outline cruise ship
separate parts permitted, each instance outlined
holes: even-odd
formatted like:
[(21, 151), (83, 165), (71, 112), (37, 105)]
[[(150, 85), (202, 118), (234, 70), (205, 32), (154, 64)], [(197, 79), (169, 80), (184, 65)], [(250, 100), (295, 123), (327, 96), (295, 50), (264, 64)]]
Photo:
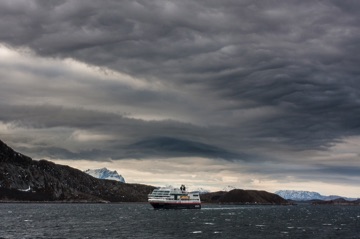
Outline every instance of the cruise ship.
[(201, 203), (200, 196), (198, 192), (187, 192), (185, 186), (183, 185), (179, 188), (167, 187), (163, 187), (154, 189), (152, 193), (148, 195), (148, 202), (152, 205), (154, 209), (201, 209)]

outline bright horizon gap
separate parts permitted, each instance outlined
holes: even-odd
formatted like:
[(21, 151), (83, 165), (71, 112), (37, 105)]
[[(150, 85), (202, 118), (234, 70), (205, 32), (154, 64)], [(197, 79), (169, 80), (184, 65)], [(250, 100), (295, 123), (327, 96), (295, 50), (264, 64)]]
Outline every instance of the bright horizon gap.
[[(316, 192), (324, 196), (328, 196), (335, 195), (352, 198), (360, 198), (360, 196), (354, 192), (355, 187), (340, 185), (328, 184), (320, 182), (279, 183), (271, 181), (265, 182), (267, 181), (260, 182), (252, 179), (252, 184), (243, 186), (236, 180), (239, 180), (235, 171), (225, 178), (221, 177), (212, 179), (212, 181), (197, 179), (195, 175), (188, 174), (177, 177), (176, 176), (172, 177), (173, 173), (164, 174), (163, 172), (153, 172), (145, 171), (148, 164), (155, 164), (149, 160), (142, 160), (145, 161), (149, 161), (142, 167), (145, 167), (144, 171), (135, 169), (129, 166), (135, 163), (139, 163), (139, 160), (132, 159), (107, 162), (91, 162), (92, 167), (90, 168), (88, 166), (90, 162), (86, 160), (77, 160), (70, 163), (66, 160), (45, 159), (58, 164), (68, 165), (82, 171), (89, 169), (98, 169), (104, 167), (110, 170), (115, 170), (124, 177), (126, 183), (137, 183), (160, 187), (168, 185), (175, 187), (185, 184), (190, 190), (196, 190), (200, 188), (213, 192), (222, 190), (228, 186), (234, 187), (238, 189), (251, 190), (264, 190), (273, 193), (280, 190), (291, 190)], [(244, 176), (247, 180), (251, 177)]]

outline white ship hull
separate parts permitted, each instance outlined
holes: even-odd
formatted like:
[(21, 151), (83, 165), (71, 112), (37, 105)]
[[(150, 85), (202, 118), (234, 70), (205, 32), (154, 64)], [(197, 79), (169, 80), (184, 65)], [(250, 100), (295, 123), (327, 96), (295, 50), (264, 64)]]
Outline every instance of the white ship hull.
[(153, 206), (154, 209), (201, 209), (201, 202), (195, 201), (189, 201), (185, 202), (180, 200), (176, 201), (172, 200), (173, 201), (160, 200), (156, 200), (150, 201), (149, 199), (149, 203)]

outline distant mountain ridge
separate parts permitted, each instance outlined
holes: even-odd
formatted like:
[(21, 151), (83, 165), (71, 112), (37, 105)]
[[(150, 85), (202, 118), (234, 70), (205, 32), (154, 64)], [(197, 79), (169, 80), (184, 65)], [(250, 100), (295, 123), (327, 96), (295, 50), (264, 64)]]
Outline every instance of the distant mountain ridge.
[(350, 201), (355, 200), (357, 199), (355, 198), (349, 198), (336, 195), (325, 196), (320, 194), (317, 192), (308, 191), (290, 190), (280, 190), (275, 192), (275, 194), (276, 194), (284, 198), (284, 199), (298, 201), (320, 200), (328, 201), (333, 200), (340, 198), (343, 198)]
[(237, 189), (236, 187), (231, 185), (228, 185), (224, 187), (221, 191), (223, 191), (228, 192), (232, 190)]
[(99, 179), (113, 180), (125, 183), (125, 179), (120, 175), (118, 174), (116, 170), (112, 171), (104, 167), (105, 168), (95, 169), (88, 169), (84, 171), (85, 173), (89, 174), (89, 175)]

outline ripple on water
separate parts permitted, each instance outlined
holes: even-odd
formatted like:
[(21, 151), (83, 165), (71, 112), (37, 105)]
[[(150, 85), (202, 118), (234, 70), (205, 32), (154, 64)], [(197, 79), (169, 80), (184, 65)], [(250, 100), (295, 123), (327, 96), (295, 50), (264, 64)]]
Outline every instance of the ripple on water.
[(207, 222), (203, 223), (206, 225), (215, 225), (215, 223)]

